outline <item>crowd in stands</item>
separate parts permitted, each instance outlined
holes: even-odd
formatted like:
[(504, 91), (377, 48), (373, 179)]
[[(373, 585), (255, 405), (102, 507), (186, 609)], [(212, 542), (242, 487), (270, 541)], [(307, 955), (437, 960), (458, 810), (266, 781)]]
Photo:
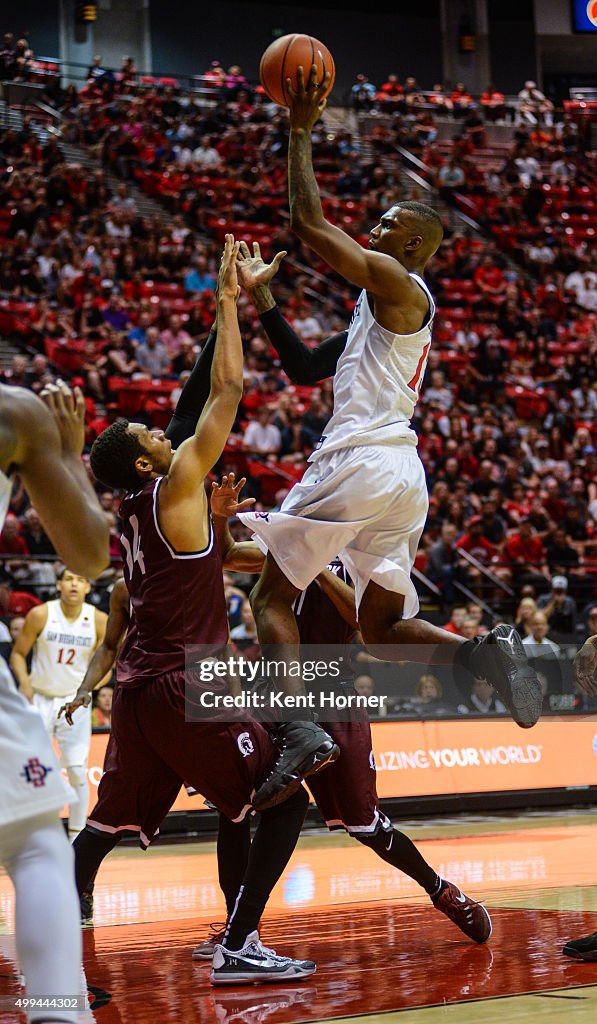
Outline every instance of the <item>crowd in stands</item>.
[(554, 105), (532, 80), (526, 81), (516, 97), (508, 97), (490, 83), (479, 96), (474, 96), (463, 82), (457, 82), (452, 89), (438, 82), (429, 90), (420, 86), (415, 76), (407, 76), (402, 84), (395, 73), (391, 73), (379, 88), (364, 74), (359, 74), (351, 90), (352, 106), (358, 111), (404, 114), (410, 112), (432, 111), (439, 115), (462, 119), (475, 110), (486, 121), (493, 123), (521, 121), (534, 125), (541, 122), (551, 126), (554, 118)]
[[(521, 612), (529, 634), (561, 645), (584, 638), (594, 615), (597, 574), (597, 276), (589, 261), (596, 226), (595, 176), (584, 136), (567, 116), (518, 124), (505, 150), (491, 151), (483, 137), (488, 110), (500, 110), (496, 89), (479, 127), (479, 106), (437, 88), (435, 105), (460, 117), (460, 135), (442, 145), (435, 144), (433, 111), (417, 108), (417, 80), (392, 77), (378, 89), (362, 77), (358, 87), (390, 115), (360, 135), (320, 126), (314, 130), (314, 158), (325, 214), (361, 241), (384, 209), (400, 198), (427, 198), (403, 183), (399, 145), (420, 156), (441, 195), (479, 224), (478, 231), (454, 220), (428, 275), (438, 308), (432, 349), (414, 423), (429, 482), (430, 512), (416, 565), (437, 588), (433, 598), (457, 632), (475, 635), (490, 623), (489, 608), (500, 616)], [(98, 56), (83, 88), (60, 91), (64, 138), (98, 159), (95, 171), (65, 160), (60, 138), (41, 142), (32, 122), (0, 130), (0, 331), (21, 349), (1, 379), (38, 391), (58, 374), (83, 385), (88, 407), (88, 443), (119, 414), (165, 426), (214, 317), (213, 287), (224, 231), (261, 242), (265, 256), (288, 250), (274, 287), (281, 309), (309, 346), (347, 326), (356, 293), (288, 232), (286, 161), (288, 138), (285, 114), (247, 84), (240, 68), (209, 67), (212, 99), (200, 102), (172, 80), (143, 82), (130, 60), (117, 75), (104, 69)], [(276, 507), (302, 472), (331, 412), (332, 381), (309, 388), (286, 378), (247, 297), (242, 295), (238, 311), (245, 345), (245, 389), (239, 415), (220, 469), (244, 473), (259, 507)], [(17, 483), (0, 548), (10, 578), (0, 592), (6, 617), (25, 614), (17, 595), (49, 587), (47, 563), (29, 560), (46, 549), (39, 522)], [(244, 580), (233, 626), (233, 640), (251, 646), (255, 640)], [(118, 562), (118, 496), (100, 495), (111, 527), (114, 564)], [(136, 187), (159, 204), (161, 212), (146, 216), (139, 212)], [(458, 603), (465, 594), (483, 603), (468, 602), (462, 618)]]

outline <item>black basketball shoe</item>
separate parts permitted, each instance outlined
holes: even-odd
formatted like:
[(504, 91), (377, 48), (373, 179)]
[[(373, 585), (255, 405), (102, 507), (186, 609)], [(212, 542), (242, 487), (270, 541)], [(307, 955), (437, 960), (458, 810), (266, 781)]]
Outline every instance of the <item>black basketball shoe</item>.
[(274, 767), (253, 798), (253, 807), (259, 812), (282, 802), (298, 789), (302, 779), (320, 770), (337, 759), (340, 752), (338, 746), (322, 727), (311, 721), (291, 721), (278, 725), (278, 737), (282, 745), (282, 749)]
[(590, 935), (579, 939), (567, 942), (563, 949), (564, 954), (573, 958), (587, 962), (592, 962), (597, 961), (597, 931)]
[(537, 675), (529, 662), (519, 634), (513, 626), (501, 623), (479, 641), (471, 656), (469, 668), (475, 677), (485, 679), (492, 684), (515, 721), (522, 728), (529, 728), (536, 724), (540, 716), (543, 699), (541, 688)]

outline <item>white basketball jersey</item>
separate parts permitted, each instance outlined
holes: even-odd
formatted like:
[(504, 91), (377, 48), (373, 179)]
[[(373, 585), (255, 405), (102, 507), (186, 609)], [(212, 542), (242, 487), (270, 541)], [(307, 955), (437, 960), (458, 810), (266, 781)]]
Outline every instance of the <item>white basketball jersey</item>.
[(33, 649), (32, 667), (30, 677), (34, 691), (48, 697), (68, 697), (76, 692), (84, 676), (96, 645), (95, 607), (84, 602), (79, 617), (73, 621), (69, 620), (64, 613), (59, 600), (54, 600), (47, 603), (48, 612), (46, 625), (37, 639)]
[(431, 342), (435, 305), (429, 289), (420, 276), (409, 274), (427, 295), (429, 302), (429, 318), (424, 327), (412, 335), (398, 335), (383, 327), (375, 320), (365, 289), (361, 292), (353, 313), (345, 348), (338, 362), (333, 384), (334, 410), (320, 444), (308, 461), (314, 461), (323, 454), (343, 448), (363, 445), (405, 443), (416, 444), (417, 436), (410, 426), (425, 370)]

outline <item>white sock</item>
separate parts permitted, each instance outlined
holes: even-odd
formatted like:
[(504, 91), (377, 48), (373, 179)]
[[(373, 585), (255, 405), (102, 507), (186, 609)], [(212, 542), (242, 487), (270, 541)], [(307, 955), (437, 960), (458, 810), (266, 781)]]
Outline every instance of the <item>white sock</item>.
[[(78, 996), (80, 992), (81, 936), (79, 903), (74, 882), (73, 853), (57, 815), (53, 812), (12, 826), (9, 842), (2, 841), (2, 860), (15, 888), (15, 925), (17, 952), (21, 969), (25, 975), (27, 996)], [(52, 1010), (43, 1008), (30, 1015), (30, 1020), (57, 1021), (77, 1021), (78, 1011)]]
[(67, 769), (68, 779), (76, 798), (69, 805), (69, 820), (68, 827), (69, 841), (73, 842), (86, 825), (89, 796), (89, 788), (87, 770), (87, 764), (80, 766), (72, 766)]

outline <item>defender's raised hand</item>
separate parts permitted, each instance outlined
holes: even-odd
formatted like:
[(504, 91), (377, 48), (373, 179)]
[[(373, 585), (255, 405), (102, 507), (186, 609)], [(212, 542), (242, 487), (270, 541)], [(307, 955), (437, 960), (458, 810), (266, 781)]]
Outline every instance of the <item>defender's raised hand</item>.
[(229, 519), (239, 513), (248, 510), (256, 503), (254, 498), (249, 498), (239, 502), (238, 498), (247, 480), (243, 476), (236, 484), (235, 479), (235, 474), (232, 472), (223, 476), (220, 485), (212, 481), (211, 506), (212, 516)]
[(265, 262), (262, 256), (258, 242), (253, 242), (253, 256), (246, 242), (241, 241), (239, 254), (237, 260), (238, 277), (243, 288), (250, 291), (258, 287), (268, 285), (278, 271), (283, 258), (287, 255), (286, 251), (278, 252), (269, 264)]
[(228, 297), (237, 300), (240, 293), (240, 287), (238, 283), (237, 268), (237, 261), (240, 243), (236, 242), (232, 234), (225, 234), (225, 245), (220, 265), (216, 293), (218, 300)]
[(296, 92), (293, 88), (291, 79), (286, 79), (286, 90), (289, 101), (289, 114), (291, 129), (309, 131), (319, 119), (325, 108), (327, 102), (324, 96), (330, 85), (331, 77), (329, 71), (325, 76), (322, 82), (318, 85), (318, 71), (316, 65), (312, 65), (307, 83), (305, 80), (305, 71), (300, 65), (297, 69), (297, 87)]

